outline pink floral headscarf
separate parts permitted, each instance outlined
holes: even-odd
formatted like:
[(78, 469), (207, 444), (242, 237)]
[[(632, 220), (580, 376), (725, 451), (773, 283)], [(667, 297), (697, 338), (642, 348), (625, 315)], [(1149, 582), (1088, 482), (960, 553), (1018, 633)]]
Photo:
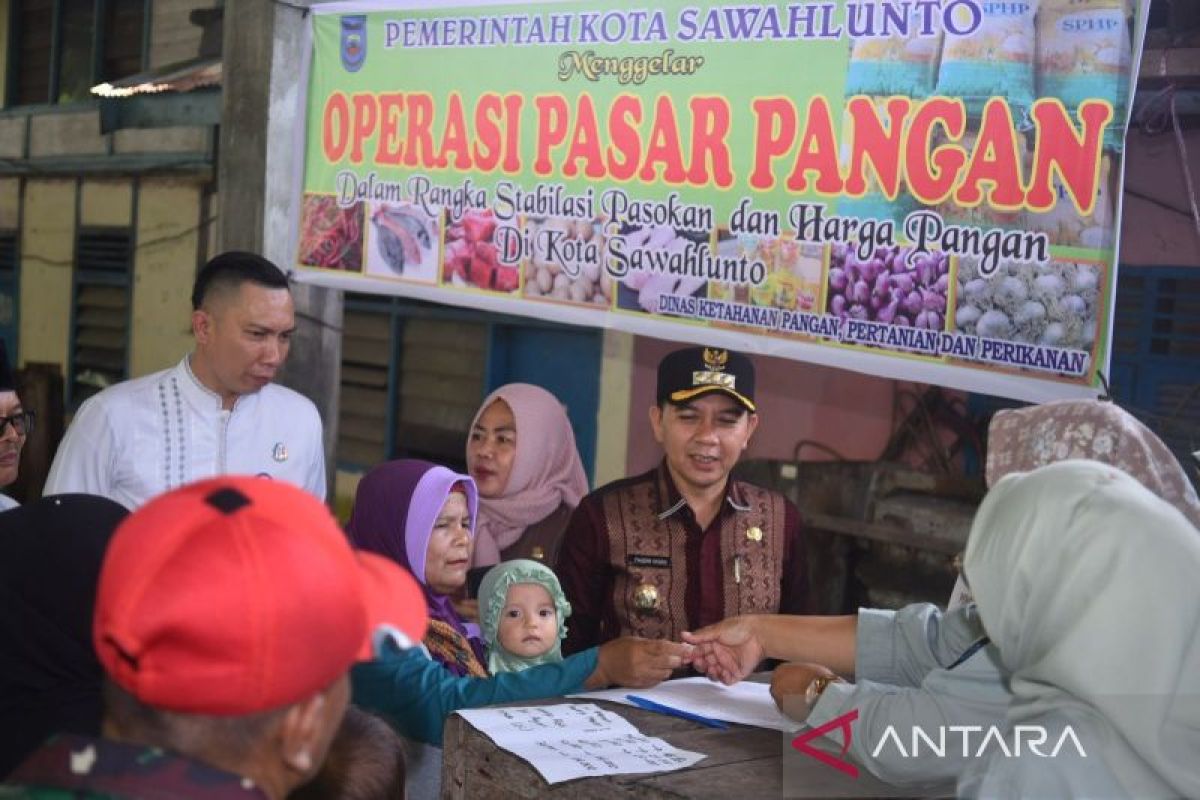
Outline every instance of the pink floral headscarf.
[(1017, 472), (1028, 472), (1051, 463), (1072, 459), (1086, 459), (1102, 462), (1121, 469), (1157, 495), (1177, 508), (1195, 527), (1200, 528), (1200, 501), (1183, 468), (1161, 439), (1133, 416), (1113, 403), (1099, 400), (1063, 400), (1017, 409), (997, 412), (989, 426), (986, 481), (992, 487), (1005, 475)]
[(516, 450), (511, 471), (502, 495), (495, 497), (480, 497), (473, 566), (488, 566), (500, 562), (500, 552), (514, 544), (529, 526), (544, 519), (564, 503), (576, 507), (588, 490), (586, 475), (575, 445), (573, 429), (562, 405), (554, 395), (542, 388), (531, 384), (514, 383), (500, 387), (484, 399), (472, 423), (472, 429), (484, 411), (496, 400), (502, 400), (511, 408), (516, 427)]

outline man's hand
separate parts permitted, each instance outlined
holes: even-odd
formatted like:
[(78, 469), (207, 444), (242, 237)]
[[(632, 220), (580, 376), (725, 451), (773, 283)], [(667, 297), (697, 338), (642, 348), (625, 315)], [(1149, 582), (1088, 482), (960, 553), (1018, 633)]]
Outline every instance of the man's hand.
[(692, 667), (710, 678), (730, 686), (751, 674), (764, 657), (764, 649), (756, 633), (753, 616), (739, 616), (730, 618), (692, 633), (685, 631), (682, 635), (684, 642), (697, 646), (692, 658)]
[(692, 648), (688, 645), (664, 640), (653, 640), (630, 636), (625, 636), (600, 646), (596, 668), (586, 683), (587, 688), (594, 689), (615, 684), (631, 688), (649, 688), (670, 677), (671, 673), (690, 661)]
[(798, 721), (804, 721), (811, 710), (806, 697), (807, 691), (815, 678), (823, 676), (833, 679), (837, 677), (834, 672), (819, 664), (807, 663), (789, 663), (778, 666), (773, 672), (770, 691), (773, 699), (781, 712)]

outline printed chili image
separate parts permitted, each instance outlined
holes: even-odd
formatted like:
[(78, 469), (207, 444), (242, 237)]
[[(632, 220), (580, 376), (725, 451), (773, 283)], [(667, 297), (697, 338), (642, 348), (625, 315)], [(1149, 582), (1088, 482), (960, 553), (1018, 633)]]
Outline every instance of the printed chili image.
[(299, 261), (302, 265), (362, 273), (363, 227), (363, 204), (358, 202), (346, 207), (339, 207), (335, 196), (306, 193), (302, 201), (302, 214), (301, 237), (299, 248)]

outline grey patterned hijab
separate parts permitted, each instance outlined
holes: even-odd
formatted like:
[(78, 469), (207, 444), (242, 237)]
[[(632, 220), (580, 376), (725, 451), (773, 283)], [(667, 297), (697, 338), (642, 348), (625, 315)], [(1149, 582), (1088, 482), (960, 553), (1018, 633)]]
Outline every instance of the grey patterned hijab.
[(1051, 463), (1074, 459), (1089, 459), (1114, 466), (1135, 478), (1145, 487), (1181, 511), (1193, 526), (1200, 528), (1200, 501), (1183, 468), (1161, 439), (1130, 414), (1111, 402), (1095, 400), (1064, 400), (996, 413), (989, 428), (986, 478), (989, 486), (994, 486), (1003, 476), (1017, 472), (1028, 472)]

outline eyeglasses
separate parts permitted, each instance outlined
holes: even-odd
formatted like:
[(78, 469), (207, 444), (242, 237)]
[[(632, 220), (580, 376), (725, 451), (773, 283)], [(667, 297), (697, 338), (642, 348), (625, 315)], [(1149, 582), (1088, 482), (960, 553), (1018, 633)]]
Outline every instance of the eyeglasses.
[(12, 425), (18, 436), (26, 436), (33, 432), (36, 416), (33, 411), (25, 411), (14, 415), (6, 416), (0, 416), (0, 437), (5, 435), (10, 424)]

